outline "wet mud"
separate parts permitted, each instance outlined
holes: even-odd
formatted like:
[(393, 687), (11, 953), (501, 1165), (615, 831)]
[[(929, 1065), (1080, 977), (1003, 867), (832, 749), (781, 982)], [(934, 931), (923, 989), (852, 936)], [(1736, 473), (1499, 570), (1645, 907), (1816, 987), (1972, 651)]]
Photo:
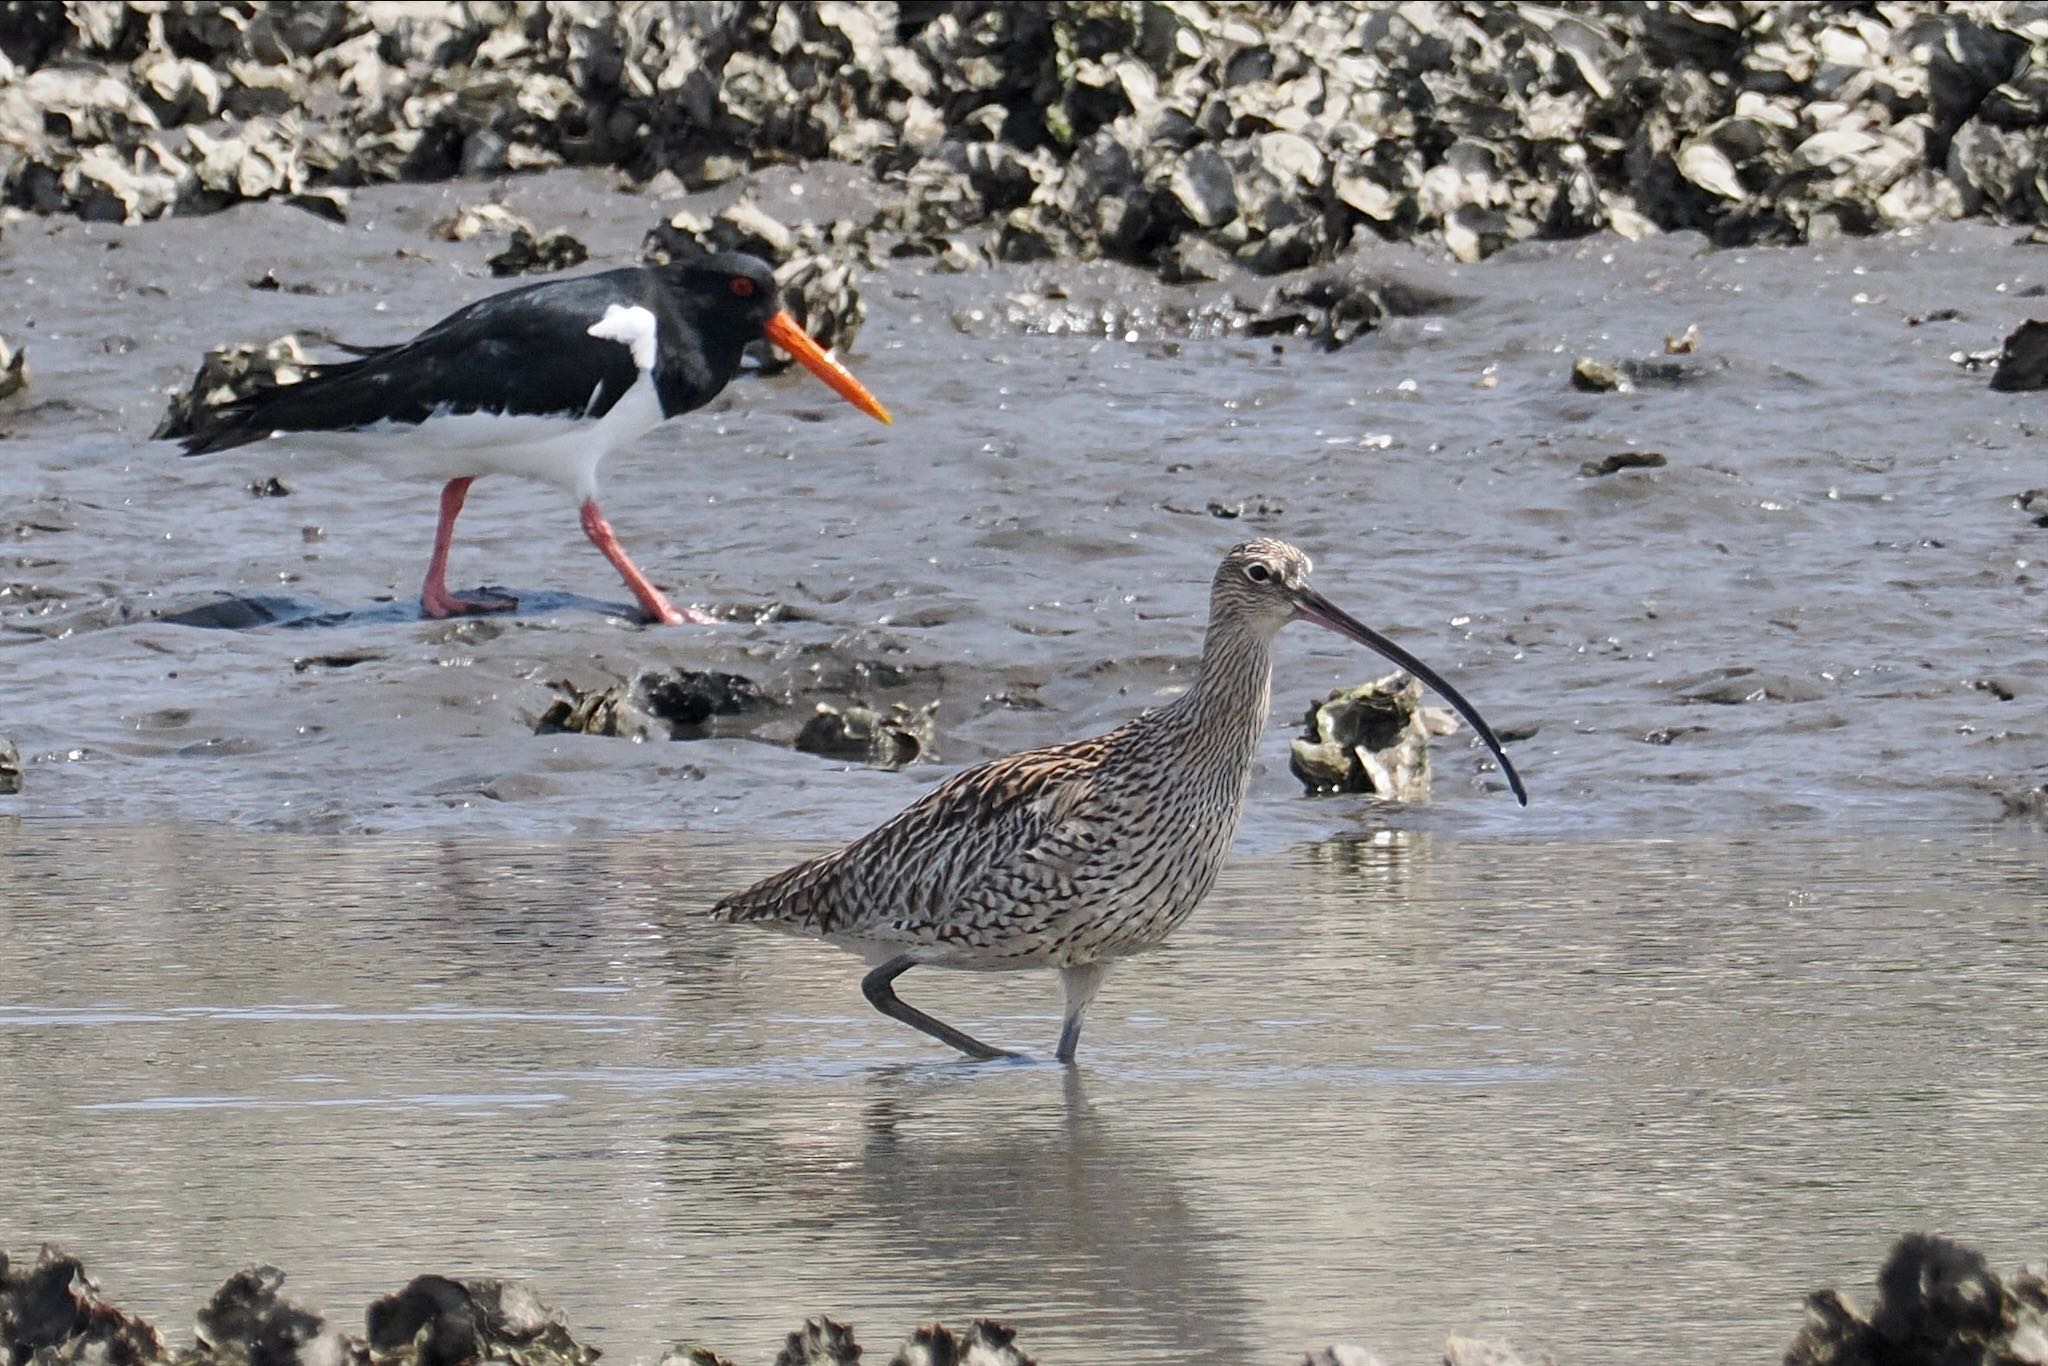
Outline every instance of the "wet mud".
[[(634, 258), (649, 230), (684, 211), (710, 216), (740, 193), (667, 200), (570, 170), (486, 185), (367, 188), (346, 227), (271, 203), (134, 227), (48, 219), (9, 232), (0, 267), (38, 361), (26, 402), (2, 415), (0, 660), (14, 681), (0, 729), (23, 753), (22, 811), (121, 820), (177, 814), (283, 830), (554, 829), (592, 815), (655, 827), (855, 834), (953, 765), (1102, 728), (1174, 693), (1199, 649), (1206, 575), (1220, 549), (1251, 534), (1280, 534), (1313, 553), (1323, 590), (1448, 674), (1514, 742), (1535, 800), (1516, 813), (1468, 736), (1437, 738), (1432, 803), (1364, 818), (1496, 832), (1880, 820), (1997, 820), (2043, 786), (2042, 631), (2032, 395), (1993, 391), (1949, 356), (1996, 346), (2048, 287), (2041, 256), (1973, 223), (1821, 247), (1711, 251), (1687, 235), (1520, 247), (1472, 267), (1399, 245), (1357, 254), (1342, 269), (1448, 304), (1393, 318), (1341, 351), (1196, 322), (1262, 301), (1266, 284), (1166, 285), (1119, 264), (1005, 264), (952, 275), (900, 260), (861, 281), (868, 321), (850, 358), (901, 418), (893, 430), (866, 424), (802, 375), (755, 377), (607, 462), (604, 490), (623, 539), (669, 590), (725, 619), (715, 628), (644, 630), (555, 492), (509, 479), (480, 485), (454, 550), (454, 583), (503, 587), (521, 607), (496, 619), (422, 622), (416, 604), (434, 493), (280, 443), (189, 460), (150, 434), (208, 346), (296, 333), (308, 347), (393, 340), (492, 288), (489, 233), (449, 243), (432, 226), (486, 201), (575, 229), (600, 265)], [(742, 676), (767, 691), (845, 706), (939, 705), (930, 742), (899, 777), (734, 736), (640, 745), (536, 731), (562, 692), (670, 669)], [(1286, 737), (1275, 725), (1246, 829), (1265, 845), (1352, 825), (1357, 798), (1307, 801), (1286, 775)], [(1290, 633), (1279, 646), (1278, 715), (1372, 675), (1346, 647)], [(817, 169), (770, 173), (746, 190), (782, 221), (841, 217), (865, 190)], [(1575, 355), (1646, 358), (1690, 332), (1682, 381), (1583, 394), (1568, 382)], [(923, 682), (899, 693), (858, 672), (862, 660)]]

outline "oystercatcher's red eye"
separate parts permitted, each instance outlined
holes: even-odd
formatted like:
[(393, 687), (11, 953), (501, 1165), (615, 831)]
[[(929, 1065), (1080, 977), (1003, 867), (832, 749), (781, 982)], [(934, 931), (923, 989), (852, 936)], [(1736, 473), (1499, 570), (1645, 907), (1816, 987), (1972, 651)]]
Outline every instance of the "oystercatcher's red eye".
[(750, 297), (753, 293), (755, 288), (754, 282), (750, 279), (745, 277), (735, 277), (730, 282), (731, 292), (736, 296), (742, 298)]

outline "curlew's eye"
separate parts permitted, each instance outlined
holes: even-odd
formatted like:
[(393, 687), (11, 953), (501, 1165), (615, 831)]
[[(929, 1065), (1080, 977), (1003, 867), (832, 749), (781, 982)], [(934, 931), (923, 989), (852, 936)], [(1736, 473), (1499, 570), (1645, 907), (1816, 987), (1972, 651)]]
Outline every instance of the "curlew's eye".
[(742, 298), (750, 297), (755, 291), (755, 283), (749, 278), (742, 276), (732, 278), (729, 286), (733, 295)]
[(1265, 584), (1271, 581), (1273, 577), (1272, 572), (1263, 564), (1254, 563), (1246, 567), (1245, 572), (1246, 577), (1254, 584)]

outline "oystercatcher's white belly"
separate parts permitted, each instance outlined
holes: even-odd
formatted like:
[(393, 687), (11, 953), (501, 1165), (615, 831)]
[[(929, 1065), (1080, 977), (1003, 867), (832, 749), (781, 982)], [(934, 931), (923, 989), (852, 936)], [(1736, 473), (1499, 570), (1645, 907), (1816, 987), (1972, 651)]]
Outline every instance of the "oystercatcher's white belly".
[(418, 424), (385, 422), (347, 432), (285, 431), (272, 436), (298, 450), (373, 464), (390, 477), (439, 481), (496, 474), (522, 475), (572, 491), (579, 502), (596, 496), (596, 470), (605, 456), (652, 430), (664, 419), (651, 375), (643, 371), (631, 389), (601, 418), (480, 413), (437, 414)]

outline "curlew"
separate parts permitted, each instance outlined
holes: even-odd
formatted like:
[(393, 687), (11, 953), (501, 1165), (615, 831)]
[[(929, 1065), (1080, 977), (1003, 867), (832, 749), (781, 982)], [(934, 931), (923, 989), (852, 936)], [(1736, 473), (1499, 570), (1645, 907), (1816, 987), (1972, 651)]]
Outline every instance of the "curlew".
[(1272, 640), (1290, 621), (1311, 621), (1359, 642), (1411, 672), (1452, 704), (1490, 748), (1517, 799), (1526, 805), (1526, 790), (1492, 730), (1460, 693), (1400, 646), (1345, 613), (1308, 586), (1309, 558), (1290, 544), (1263, 538), (1232, 548), (1214, 574), (1207, 632), (1197, 679), (1179, 698), (1099, 736), (1000, 757), (959, 772), (885, 824), (837, 851), (797, 865), (717, 903), (714, 917), (816, 936), (861, 955), (870, 965), (862, 990), (876, 1009), (977, 1059), (1013, 1056), (903, 1002), (892, 985), (906, 970), (923, 965), (982, 970), (1045, 967), (1059, 970), (1065, 1005), (1056, 1058), (1073, 1062), (1085, 1011), (1115, 960), (1161, 943), (1189, 916), (1213, 885), (1240, 821), (1256, 749), (1269, 713)]
[(737, 373), (745, 346), (762, 337), (789, 353), (848, 401), (886, 424), (891, 416), (851, 373), (816, 346), (781, 306), (773, 275), (763, 261), (742, 254), (716, 254), (650, 267), (623, 268), (512, 289), (467, 305), (403, 344), (350, 349), (357, 360), (313, 366), (304, 381), (248, 395), (213, 414), (182, 444), (188, 456), (281, 436), (340, 455), (375, 458), (390, 474), (444, 481), (433, 549), (420, 596), (424, 616), (437, 618), (516, 607), (509, 596), (461, 597), (448, 592), (444, 576), (455, 522), (476, 477), (515, 473), (561, 486), (577, 498), (583, 531), (617, 571), (650, 620), (668, 625), (714, 620), (695, 609), (678, 610), (629, 559), (597, 503), (597, 470), (604, 457), (666, 420), (709, 403)]

